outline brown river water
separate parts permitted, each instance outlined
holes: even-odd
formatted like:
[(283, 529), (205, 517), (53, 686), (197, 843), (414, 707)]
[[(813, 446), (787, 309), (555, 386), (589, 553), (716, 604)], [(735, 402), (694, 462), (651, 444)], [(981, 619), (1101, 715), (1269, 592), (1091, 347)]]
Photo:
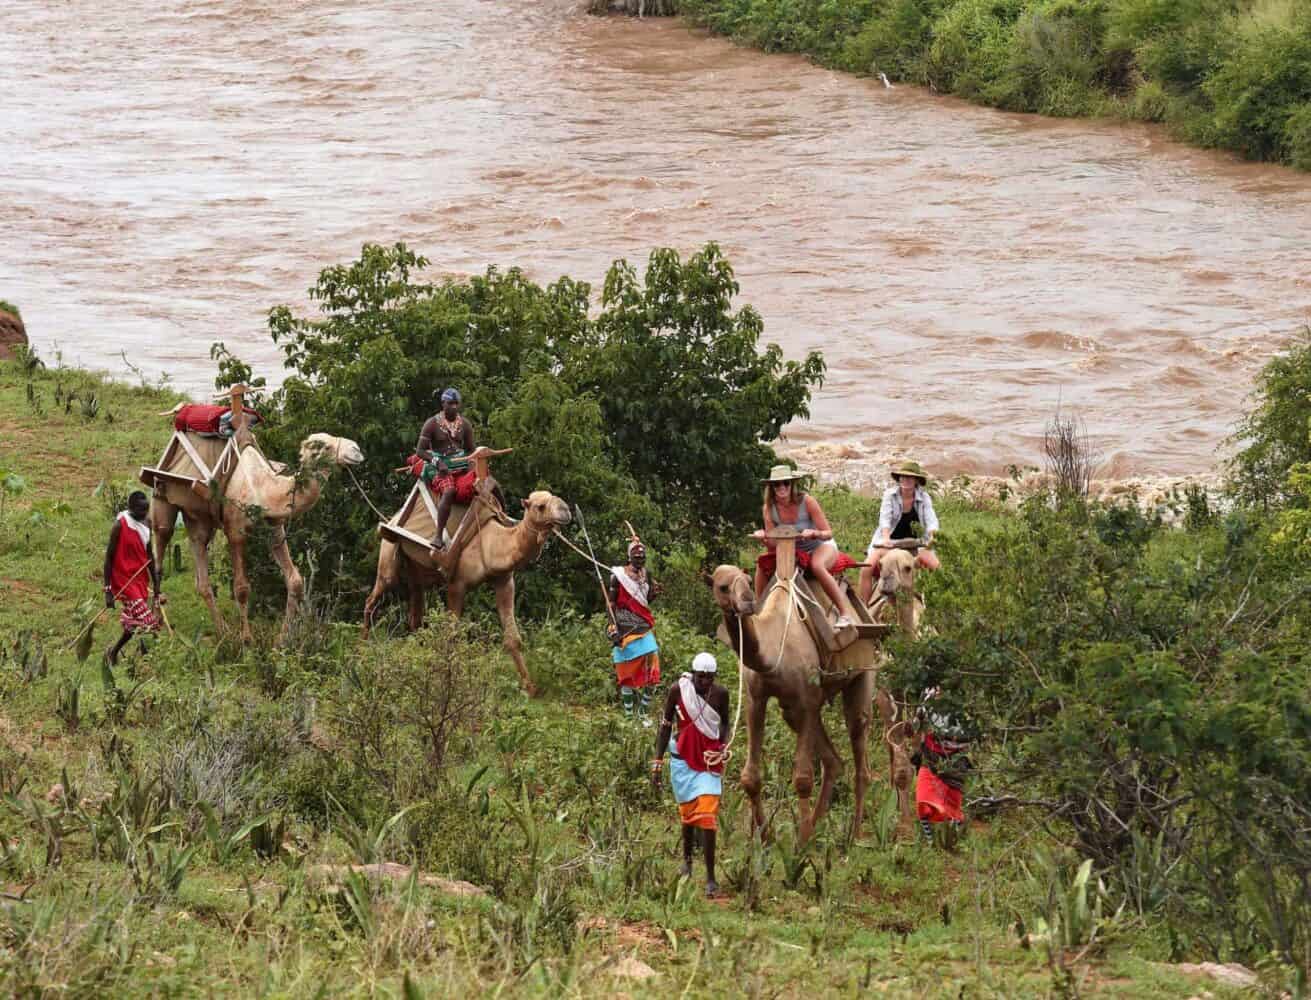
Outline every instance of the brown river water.
[(0, 296), (19, 303), (35, 345), (72, 361), (125, 373), (120, 354), (192, 391), (209, 385), (208, 344), (220, 338), (270, 376), (278, 372), (263, 316), (276, 303), (302, 304), (319, 267), (355, 257), (362, 242), (404, 240), (452, 275), (518, 263), (540, 281), (566, 273), (598, 284), (612, 258), (639, 260), (656, 244), (688, 250), (717, 239), (736, 265), (743, 293), (789, 356), (820, 348), (830, 367), (810, 420), (788, 428), (793, 446), (838, 441), (869, 455), (909, 450), (939, 471), (998, 472), (1006, 462), (1037, 460), (1043, 424), (1059, 404), (1082, 413), (1114, 476), (1206, 471), (1249, 396), (1253, 371), (1311, 316), (1311, 177), (1178, 146), (1153, 129), (996, 113), (914, 88), (830, 73), (796, 58), (761, 55), (666, 20), (595, 19), (579, 13), (580, 0), (412, 0), (265, 2), (246, 0), (6, 0), (0, 15)]

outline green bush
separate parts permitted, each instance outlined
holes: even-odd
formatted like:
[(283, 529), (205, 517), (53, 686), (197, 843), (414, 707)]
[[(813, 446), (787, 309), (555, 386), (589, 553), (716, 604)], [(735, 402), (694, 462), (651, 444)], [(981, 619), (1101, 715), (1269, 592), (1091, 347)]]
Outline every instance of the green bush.
[(1290, 120), (1311, 101), (1311, 10), (1283, 24), (1253, 23), (1240, 33), (1238, 44), (1201, 87), (1214, 105), (1214, 115), (1197, 133), (1207, 141), (1234, 150), (1252, 159), (1291, 160), (1292, 150), (1288, 147)]
[(1307, 327), (1290, 347), (1270, 360), (1256, 379), (1256, 402), (1254, 408), (1244, 415), (1231, 442), (1242, 446), (1229, 465), (1230, 489), (1241, 503), (1266, 509), (1284, 502), (1288, 472), (1297, 464), (1311, 461), (1311, 442), (1308, 437), (1311, 415), (1311, 327)]
[[(495, 474), (512, 498), (542, 486), (583, 507), (601, 558), (624, 538), (623, 520), (632, 521), (650, 545), (668, 550), (672, 543), (713, 552), (728, 529), (740, 531), (757, 518), (757, 480), (776, 458), (768, 444), (788, 421), (807, 414), (811, 389), (822, 381), (824, 366), (819, 354), (787, 362), (776, 345), (761, 346), (762, 320), (750, 307), (732, 310), (738, 288), (731, 267), (713, 243), (684, 261), (672, 250), (653, 251), (644, 275), (620, 261), (607, 274), (598, 314), (589, 316), (590, 288), (567, 277), (543, 288), (514, 270), (432, 285), (417, 278), (426, 261), (400, 244), (392, 247), (366, 245), (357, 261), (324, 269), (310, 294), (322, 311), (317, 318), (299, 317), (286, 307), (272, 309), (269, 327), (284, 356), (287, 380), (260, 405), (267, 421), (260, 440), (271, 457), (292, 457), (307, 434), (322, 430), (356, 439), (367, 459), (353, 474), (373, 502), (387, 513), (399, 507), (413, 480), (392, 471), (411, 450), (443, 387), (458, 384), (482, 443), (516, 449), (496, 463)], [(294, 555), (330, 569), (347, 603), (362, 603), (376, 568), (376, 515), (351, 482), (337, 482), (288, 532)], [(524, 583), (539, 614), (568, 599), (595, 607), (600, 599), (587, 566), (554, 546)], [(216, 344), (220, 384), (256, 377), (249, 367)], [(255, 585), (277, 595), (281, 580), (268, 571)]]
[(883, 73), (1002, 108), (1056, 115), (1097, 115), (1117, 111), (1142, 120), (1167, 122), (1177, 133), (1196, 142), (1304, 167), (1311, 161), (1311, 128), (1301, 107), (1308, 102), (1306, 41), (1311, 14), (1301, 0), (859, 0), (687, 0), (683, 10), (691, 20), (767, 50), (804, 52), (829, 66), (858, 73)]
[[(981, 734), (980, 777), (968, 794), (993, 800), (1011, 795), (1069, 826), (1078, 851), (1132, 895), (1131, 906), (1164, 899), (1175, 934), (1212, 953), (1252, 960), (1274, 951), (1284, 963), (1299, 962), (1311, 938), (1311, 914), (1291, 888), (1311, 880), (1305, 803), (1311, 795), (1311, 669), (1305, 654), (1311, 619), (1299, 597), (1308, 585), (1307, 563), (1268, 555), (1269, 520), (1253, 522), (1239, 514), (1186, 532), (1170, 532), (1134, 507), (1096, 507), (1037, 496), (1005, 529), (964, 538), (945, 536), (931, 607), (936, 634), (919, 642), (896, 641), (888, 680), (910, 699), (926, 687), (942, 686), (941, 708), (959, 714)], [(1235, 891), (1232, 873), (1250, 871), (1243, 893)], [(1151, 865), (1144, 864), (1144, 843), (1156, 845)], [(1212, 932), (1216, 926), (1236, 929), (1223, 939)], [(1180, 875), (1167, 883), (1161, 873), (1173, 867)]]

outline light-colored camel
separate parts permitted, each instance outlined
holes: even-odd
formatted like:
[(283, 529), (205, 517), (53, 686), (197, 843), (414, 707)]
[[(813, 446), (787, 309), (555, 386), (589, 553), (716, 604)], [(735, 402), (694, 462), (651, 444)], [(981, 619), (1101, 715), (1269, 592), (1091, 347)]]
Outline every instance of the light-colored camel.
[[(843, 765), (822, 723), (822, 706), (840, 692), (855, 766), (853, 836), (858, 835), (863, 820), (864, 800), (869, 778), (867, 744), (876, 684), (875, 669), (882, 653), (873, 639), (861, 639), (825, 661), (804, 624), (789, 587), (775, 585), (757, 609), (752, 582), (745, 572), (734, 566), (720, 565), (709, 580), (729, 642), (747, 668), (742, 710), (746, 718), (748, 750), (740, 781), (750, 800), (755, 828), (763, 827), (761, 758), (768, 699), (777, 698), (784, 718), (797, 737), (792, 783), (799, 802), (799, 838), (807, 840), (831, 803), (832, 790)], [(814, 788), (814, 757), (818, 755), (822, 772), (821, 787), (812, 811), (810, 802)], [(903, 817), (908, 816), (908, 804), (902, 804)], [(885, 730), (895, 720), (884, 718)]]
[(894, 609), (899, 627), (904, 632), (912, 637), (918, 637), (923, 610), (923, 602), (916, 590), (916, 573), (917, 565), (914, 552), (905, 548), (893, 548), (884, 553), (880, 561), (880, 577), (870, 609), (876, 619), (886, 609)]
[(300, 475), (290, 475), (282, 464), (268, 461), (243, 430), (237, 439), (242, 443), (236, 467), (219, 496), (207, 496), (172, 484), (156, 491), (152, 499), (150, 516), (158, 566), (162, 564), (173, 534), (178, 512), (182, 514), (194, 560), (196, 589), (208, 607), (217, 632), (223, 629), (223, 621), (209, 580), (208, 545), (220, 529), (227, 539), (234, 579), (234, 592), (239, 611), (241, 640), (248, 643), (251, 638), (248, 610), (249, 591), (246, 545), (251, 529), (259, 519), (273, 528), (270, 550), (284, 577), (287, 595), (280, 641), (284, 641), (304, 593), (303, 579), (291, 558), (286, 539), (286, 523), (317, 504), (323, 485), (336, 468), (362, 463), (364, 455), (355, 441), (322, 433), (311, 434), (300, 445)]
[[(504, 525), (499, 519), (485, 516), (472, 539), (468, 540), (449, 579), (432, 559), (415, 559), (394, 541), (384, 538), (381, 545), (375, 584), (365, 603), (364, 634), (367, 638), (378, 606), (386, 592), (396, 588), (404, 575), (409, 589), (408, 627), (413, 631), (422, 625), (427, 588), (446, 584), (447, 609), (458, 618), (462, 613), (468, 591), (488, 581), (492, 585), (503, 634), (503, 642), (514, 663), (525, 692), (535, 696), (536, 688), (528, 674), (514, 612), (515, 584), (513, 574), (538, 558), (551, 532), (571, 522), (572, 516), (566, 502), (546, 491), (534, 491), (524, 502), (524, 519)], [(450, 524), (460, 525), (464, 511), (458, 507), (452, 511)]]

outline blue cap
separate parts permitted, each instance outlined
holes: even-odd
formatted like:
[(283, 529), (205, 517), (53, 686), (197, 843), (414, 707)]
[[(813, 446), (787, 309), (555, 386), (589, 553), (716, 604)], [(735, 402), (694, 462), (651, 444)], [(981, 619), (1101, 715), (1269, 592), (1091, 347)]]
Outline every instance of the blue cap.
[(457, 389), (452, 387), (444, 390), (441, 394), (440, 400), (444, 403), (450, 401), (461, 402), (461, 395)]

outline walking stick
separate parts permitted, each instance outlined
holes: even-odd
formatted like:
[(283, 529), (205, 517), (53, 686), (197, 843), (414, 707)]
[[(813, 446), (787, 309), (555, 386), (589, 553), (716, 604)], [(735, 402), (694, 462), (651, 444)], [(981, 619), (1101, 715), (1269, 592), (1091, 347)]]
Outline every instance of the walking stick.
[[(78, 660), (84, 660), (88, 654), (93, 639), (88, 639), (85, 644), (80, 643), (84, 635), (93, 634), (94, 627), (110, 608), (104, 607), (83, 627), (75, 638), (65, 648), (78, 647)], [(128, 587), (150, 564), (147, 562), (140, 567), (123, 585), (114, 597), (116, 601)], [(82, 645), (86, 646), (86, 652), (82, 652)]]
[(575, 512), (578, 518), (580, 530), (587, 545), (589, 554), (595, 571), (611, 623), (617, 631), (617, 620), (609, 598), (607, 589), (600, 573), (600, 567), (595, 558), (592, 545), (580, 507), (576, 503)]

